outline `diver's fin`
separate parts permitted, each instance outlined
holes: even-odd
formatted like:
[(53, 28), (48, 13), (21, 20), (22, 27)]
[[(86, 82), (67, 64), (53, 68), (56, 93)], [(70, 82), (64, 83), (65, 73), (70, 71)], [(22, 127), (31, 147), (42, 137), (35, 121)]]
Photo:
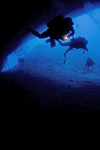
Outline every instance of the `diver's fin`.
[(50, 39), (45, 40), (46, 43), (49, 43), (50, 41)]

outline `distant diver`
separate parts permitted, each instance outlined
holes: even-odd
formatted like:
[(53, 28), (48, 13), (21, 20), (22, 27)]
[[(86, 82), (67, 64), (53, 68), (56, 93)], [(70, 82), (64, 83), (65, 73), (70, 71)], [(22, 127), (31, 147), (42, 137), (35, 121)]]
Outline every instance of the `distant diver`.
[(88, 57), (86, 61), (87, 61), (85, 65), (85, 67), (88, 69), (91, 65), (93, 68), (93, 65), (97, 65), (96, 64), (92, 59)]
[(69, 48), (65, 51), (64, 56), (64, 60), (63, 64), (65, 64), (66, 60), (66, 54), (70, 51), (74, 49), (72, 48), (81, 49), (82, 50), (83, 48), (83, 53), (84, 55), (85, 51), (89, 51), (88, 50), (87, 46), (88, 42), (84, 37), (78, 36), (80, 37), (75, 38), (70, 40), (70, 42), (62, 43), (59, 39), (58, 41), (61, 46), (69, 46)]
[[(31, 29), (32, 28), (28, 28), (27, 31), (31, 32), (31, 33), (39, 38), (45, 38), (50, 37), (50, 38), (46, 40), (46, 43), (50, 42), (52, 48), (53, 47), (57, 44), (55, 44), (55, 40), (60, 40), (58, 39), (65, 40), (68, 38), (69, 38), (75, 34), (75, 31), (73, 27), (74, 23), (70, 17), (68, 17), (64, 18), (63, 15), (57, 15), (59, 16), (55, 16), (52, 20), (47, 23), (47, 28), (45, 32), (44, 30), (44, 32), (40, 34), (40, 33), (36, 31)], [(67, 35), (69, 36), (64, 36)]]

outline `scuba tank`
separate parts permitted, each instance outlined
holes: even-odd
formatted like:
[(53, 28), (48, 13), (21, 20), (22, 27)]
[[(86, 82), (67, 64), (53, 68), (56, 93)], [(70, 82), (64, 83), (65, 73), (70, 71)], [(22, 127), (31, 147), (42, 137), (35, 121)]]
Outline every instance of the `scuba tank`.
[(62, 23), (64, 19), (63, 16), (64, 15), (58, 15), (60, 16), (56, 16), (51, 20), (47, 23), (47, 26), (50, 28), (55, 28), (60, 24)]

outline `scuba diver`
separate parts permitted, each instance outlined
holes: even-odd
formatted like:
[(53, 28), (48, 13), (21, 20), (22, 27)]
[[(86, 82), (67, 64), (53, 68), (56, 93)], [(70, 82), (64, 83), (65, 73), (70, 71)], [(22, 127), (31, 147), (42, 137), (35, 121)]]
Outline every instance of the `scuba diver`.
[(87, 61), (85, 65), (85, 67), (88, 69), (91, 65), (93, 68), (93, 65), (97, 65), (96, 64), (92, 59), (88, 57), (86, 61)]
[[(55, 44), (55, 40), (57, 40), (58, 42), (59, 39), (64, 40), (68, 38), (69, 38), (75, 34), (75, 31), (73, 27), (74, 24), (75, 23), (71, 21), (73, 20), (69, 17), (64, 18), (63, 15), (57, 15), (59, 16), (55, 16), (52, 20), (47, 23), (47, 27), (49, 27), (44, 32), (40, 34), (40, 33), (36, 31), (31, 29), (32, 28), (28, 28), (27, 31), (31, 32), (31, 33), (39, 38), (45, 38), (50, 37), (50, 38), (46, 40), (46, 43), (50, 42), (52, 48), (53, 47), (57, 44)], [(64, 37), (67, 33), (68, 36)]]
[(88, 41), (83, 37), (80, 36), (76, 38), (70, 40), (70, 42), (62, 43), (59, 39), (58, 42), (61, 46), (69, 46), (69, 48), (65, 51), (64, 56), (64, 60), (63, 64), (65, 64), (66, 60), (66, 54), (74, 48), (78, 49), (82, 49), (81, 50), (83, 49), (83, 54), (86, 52), (84, 51), (88, 51), (87, 45)]

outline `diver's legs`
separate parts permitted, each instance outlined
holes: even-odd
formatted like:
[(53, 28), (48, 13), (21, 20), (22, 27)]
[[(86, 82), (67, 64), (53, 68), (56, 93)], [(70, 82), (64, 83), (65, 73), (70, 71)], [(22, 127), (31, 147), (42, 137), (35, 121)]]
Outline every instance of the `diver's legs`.
[(56, 45), (55, 40), (54, 38), (50, 37), (50, 40), (51, 48), (55, 46)]
[(48, 39), (44, 41), (47, 43), (49, 43), (50, 41), (51, 47), (51, 48), (55, 46), (56, 45), (55, 40), (55, 39), (51, 37)]
[(48, 30), (47, 30), (40, 34), (40, 33), (36, 31), (31, 29), (32, 28), (28, 28), (28, 31), (32, 33), (34, 35), (39, 38), (44, 38), (49, 37)]
[(64, 60), (63, 64), (65, 64), (66, 60), (66, 53), (67, 53), (72, 50), (72, 47), (70, 47), (65, 51), (64, 56)]

